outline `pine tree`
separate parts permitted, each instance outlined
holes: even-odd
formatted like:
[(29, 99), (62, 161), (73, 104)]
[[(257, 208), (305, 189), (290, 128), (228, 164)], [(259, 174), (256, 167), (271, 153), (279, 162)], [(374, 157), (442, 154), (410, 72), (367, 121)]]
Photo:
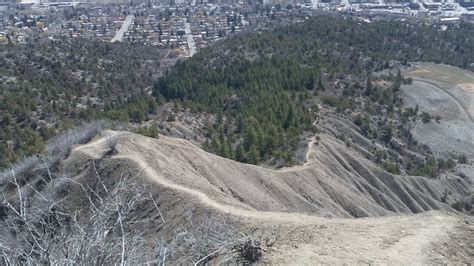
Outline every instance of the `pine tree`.
[(252, 145), (249, 150), (248, 155), (248, 159), (250, 164), (255, 164), (255, 165), (259, 163), (259, 155), (260, 153), (256, 145)]
[(401, 73), (400, 69), (398, 69), (397, 74), (395, 78), (393, 86), (393, 90), (394, 92), (398, 92), (400, 89), (402, 82), (403, 79)]
[(257, 135), (254, 127), (251, 124), (246, 126), (243, 144), (244, 146), (244, 150), (246, 151), (250, 151), (251, 146), (256, 145), (257, 145)]
[(242, 145), (238, 145), (237, 149), (236, 147), (235, 156), (235, 160), (239, 161), (240, 162), (247, 162), (246, 155), (245, 157), (245, 152)]
[(230, 146), (228, 142), (226, 141), (225, 141), (221, 143), (219, 149), (219, 155), (226, 158), (232, 158), (231, 150), (230, 150), (229, 146)]
[(211, 141), (211, 150), (214, 152), (219, 152), (220, 150), (220, 145), (217, 139), (218, 138), (213, 137)]
[(157, 123), (153, 123), (150, 127), (148, 131), (149, 133), (149, 137), (156, 138), (160, 137), (159, 136), (159, 132), (160, 132), (157, 125), (155, 124)]
[(370, 96), (372, 94), (373, 88), (371, 75), (369, 72), (369, 74), (366, 81), (366, 86), (365, 95)]
[(325, 89), (325, 87), (323, 83), (322, 77), (319, 77), (318, 82), (318, 90), (324, 91)]

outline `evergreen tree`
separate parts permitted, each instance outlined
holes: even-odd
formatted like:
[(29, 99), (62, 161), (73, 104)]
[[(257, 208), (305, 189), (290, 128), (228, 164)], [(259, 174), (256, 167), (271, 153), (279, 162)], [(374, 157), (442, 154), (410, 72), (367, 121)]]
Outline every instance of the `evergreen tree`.
[(260, 160), (259, 155), (260, 153), (256, 145), (251, 145), (251, 146), (248, 152), (248, 162), (251, 164), (258, 164)]

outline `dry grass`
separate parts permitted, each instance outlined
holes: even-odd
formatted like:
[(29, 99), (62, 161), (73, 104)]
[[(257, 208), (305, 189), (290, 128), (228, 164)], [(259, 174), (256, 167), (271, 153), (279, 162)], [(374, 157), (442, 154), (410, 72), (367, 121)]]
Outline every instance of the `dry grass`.
[(436, 64), (428, 63), (418, 63), (422, 67), (408, 73), (410, 76), (414, 76), (428, 79), (436, 81), (454, 85), (462, 83), (474, 83), (474, 74), (469, 71), (447, 65)]

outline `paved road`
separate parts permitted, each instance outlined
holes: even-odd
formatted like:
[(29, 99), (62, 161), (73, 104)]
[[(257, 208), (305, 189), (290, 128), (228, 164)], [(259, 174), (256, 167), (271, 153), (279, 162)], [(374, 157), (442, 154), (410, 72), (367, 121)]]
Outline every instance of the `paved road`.
[(121, 42), (123, 39), (125, 33), (128, 29), (129, 28), (134, 17), (134, 15), (128, 15), (125, 20), (121, 27), (117, 32), (113, 39), (112, 38), (111, 42), (115, 42), (117, 41)]
[(191, 29), (190, 30), (190, 25), (185, 19), (185, 29), (187, 41), (189, 49), (189, 55), (192, 57), (196, 52), (196, 48), (193, 35)]

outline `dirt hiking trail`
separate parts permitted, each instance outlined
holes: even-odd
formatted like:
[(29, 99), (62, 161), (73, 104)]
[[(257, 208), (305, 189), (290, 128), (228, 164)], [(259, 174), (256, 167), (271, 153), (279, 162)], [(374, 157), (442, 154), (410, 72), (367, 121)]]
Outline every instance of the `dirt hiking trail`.
[[(303, 165), (276, 171), (252, 165), (243, 164), (210, 154), (185, 140), (161, 136), (158, 140), (124, 132), (107, 131), (101, 136), (88, 144), (75, 148), (68, 160), (102, 159), (109, 152), (109, 142), (115, 139), (117, 143), (115, 147), (116, 152), (107, 159), (119, 169), (131, 169), (160, 188), (171, 190), (181, 197), (203, 208), (225, 215), (243, 224), (243, 229), (254, 231), (254, 237), (261, 239), (264, 250), (262, 263), (279, 264), (310, 265), (323, 263), (336, 264), (401, 264), (420, 265), (429, 263), (464, 262), (473, 261), (474, 226), (471, 218), (443, 211), (428, 211), (436, 208), (427, 208), (428, 212), (417, 214), (411, 214), (410, 208), (397, 210), (395, 192), (385, 199), (377, 193), (350, 198), (334, 195), (336, 188), (343, 194), (349, 193), (343, 186), (355, 181), (334, 180), (328, 170), (321, 167), (326, 163), (319, 150), (332, 157), (338, 151), (324, 152), (324, 142), (328, 146), (336, 146), (329, 137), (322, 137), (323, 147), (308, 149), (307, 158), (315, 158)], [(348, 214), (363, 211), (369, 216), (381, 216), (353, 219)], [(369, 200), (369, 196), (381, 199), (388, 211)], [(423, 198), (418, 204), (429, 204), (429, 198), (421, 193), (416, 197)], [(319, 194), (320, 198), (311, 199), (303, 188), (307, 188), (314, 194)], [(356, 208), (346, 202), (351, 200), (361, 208)], [(408, 186), (409, 182), (402, 179), (401, 184)], [(380, 193), (384, 191), (382, 184), (378, 184)], [(416, 180), (418, 186), (429, 186)], [(430, 188), (435, 193), (436, 185)], [(409, 189), (410, 193), (415, 193), (414, 189)]]

